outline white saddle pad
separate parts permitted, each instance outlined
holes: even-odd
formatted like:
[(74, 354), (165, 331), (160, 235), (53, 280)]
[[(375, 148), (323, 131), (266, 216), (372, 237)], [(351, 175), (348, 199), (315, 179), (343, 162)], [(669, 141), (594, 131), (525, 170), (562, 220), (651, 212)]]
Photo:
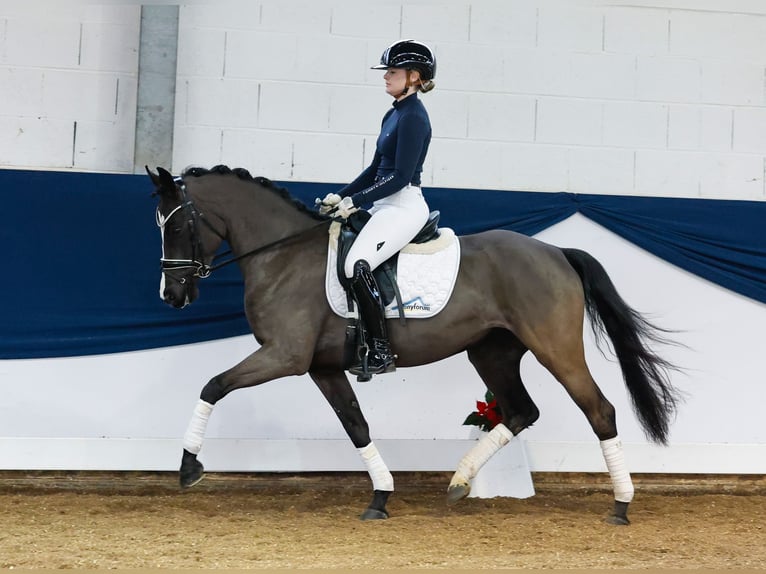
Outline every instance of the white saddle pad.
[[(453, 291), (460, 263), (460, 248), (459, 239), (450, 228), (439, 228), (440, 235), (438, 239), (422, 244), (410, 244), (400, 252), (397, 267), (397, 279), (406, 318), (427, 318), (435, 316), (446, 306)], [(326, 279), (326, 294), (329, 305), (336, 314), (346, 317), (348, 312), (345, 292), (337, 277), (337, 240), (341, 224), (335, 222), (330, 226)], [(398, 303), (394, 299), (386, 308), (386, 318), (399, 318)]]

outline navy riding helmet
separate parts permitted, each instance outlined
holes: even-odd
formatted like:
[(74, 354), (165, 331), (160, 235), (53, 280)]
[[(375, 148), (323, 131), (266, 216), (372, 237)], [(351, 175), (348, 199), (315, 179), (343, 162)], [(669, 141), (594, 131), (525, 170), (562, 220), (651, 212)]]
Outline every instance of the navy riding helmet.
[(423, 81), (431, 80), (435, 77), (436, 71), (436, 60), (430, 48), (426, 45), (420, 42), (413, 40), (401, 40), (388, 47), (382, 54), (379, 65), (372, 66), (372, 69), (403, 68), (408, 69), (417, 69), (420, 73)]

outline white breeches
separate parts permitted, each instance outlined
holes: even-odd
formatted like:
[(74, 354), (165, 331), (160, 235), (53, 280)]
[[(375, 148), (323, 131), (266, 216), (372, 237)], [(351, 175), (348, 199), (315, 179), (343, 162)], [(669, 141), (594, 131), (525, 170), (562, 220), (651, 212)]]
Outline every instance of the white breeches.
[(413, 186), (408, 186), (393, 194), (375, 202), (370, 210), (372, 216), (363, 228), (347, 255), (344, 271), (347, 278), (353, 278), (354, 264), (360, 260), (366, 260), (373, 270), (408, 244), (426, 223), (429, 215), (429, 208), (423, 197), (421, 188)]

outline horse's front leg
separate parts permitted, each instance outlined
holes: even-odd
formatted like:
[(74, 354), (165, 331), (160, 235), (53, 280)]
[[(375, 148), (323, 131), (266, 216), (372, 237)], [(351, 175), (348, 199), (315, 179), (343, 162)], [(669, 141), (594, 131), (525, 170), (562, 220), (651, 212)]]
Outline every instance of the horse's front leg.
[(179, 476), (181, 487), (190, 487), (198, 483), (203, 477), (204, 467), (197, 458), (202, 446), (209, 418), (217, 402), (233, 390), (250, 387), (278, 378), (306, 373), (310, 362), (310, 355), (300, 355), (293, 352), (285, 352), (285, 347), (273, 346), (263, 346), (234, 367), (212, 378), (205, 386), (195, 407), (183, 440), (183, 452)]
[(385, 505), (394, 489), (393, 477), (370, 437), (368, 424), (363, 416), (355, 394), (344, 372), (320, 372), (310, 371), (309, 374), (332, 407), (352, 442), (357, 449), (365, 464), (373, 484), (373, 498), (370, 504), (360, 517), (361, 520), (384, 519), (390, 517)]

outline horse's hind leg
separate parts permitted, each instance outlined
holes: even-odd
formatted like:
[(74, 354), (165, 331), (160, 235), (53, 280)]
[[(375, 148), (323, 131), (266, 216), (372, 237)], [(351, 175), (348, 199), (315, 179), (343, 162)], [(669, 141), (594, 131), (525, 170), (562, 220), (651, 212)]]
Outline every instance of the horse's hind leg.
[(373, 498), (370, 504), (360, 517), (362, 520), (385, 519), (390, 517), (385, 505), (394, 489), (393, 477), (370, 437), (368, 424), (363, 416), (354, 392), (344, 372), (320, 372), (310, 371), (309, 374), (332, 407), (352, 442), (357, 449), (365, 464), (373, 484)]
[(585, 362), (581, 338), (577, 344), (567, 352), (566, 347), (558, 346), (548, 355), (538, 354), (537, 358), (559, 381), (585, 415), (593, 430), (599, 439), (602, 451), (613, 486), (615, 499), (614, 512), (607, 519), (611, 524), (622, 525), (630, 524), (626, 512), (633, 497), (634, 489), (631, 478), (626, 466), (621, 442), (617, 432), (615, 410), (612, 404), (606, 399), (593, 379)]
[(469, 359), (497, 401), (504, 420), (482, 438), (461, 460), (451, 481), (448, 490), (448, 502), (453, 503), (470, 494), (470, 480), (474, 478), (482, 466), (515, 435), (534, 423), (539, 416), (539, 411), (524, 387), (520, 374), (520, 361), (527, 349), (510, 331), (496, 329), (479, 342), (467, 350)]

